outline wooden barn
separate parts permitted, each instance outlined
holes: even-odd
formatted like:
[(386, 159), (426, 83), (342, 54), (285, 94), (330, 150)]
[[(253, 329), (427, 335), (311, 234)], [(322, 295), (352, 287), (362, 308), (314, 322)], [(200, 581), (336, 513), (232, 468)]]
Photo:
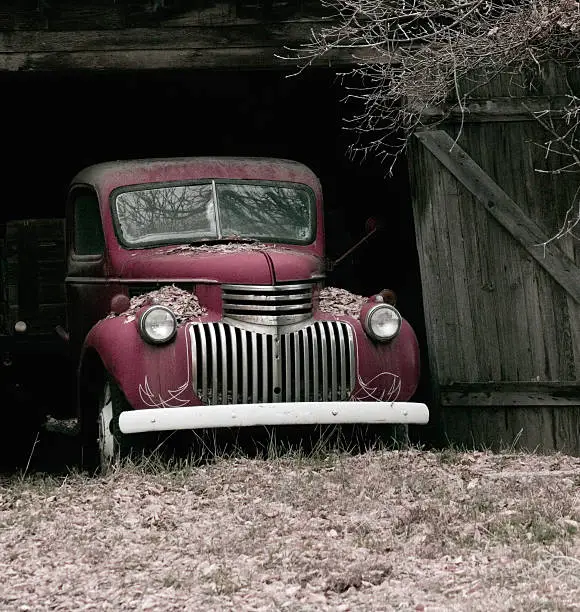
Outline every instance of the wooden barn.
[(580, 91), (580, 73), (547, 64), (542, 79), (531, 82), (521, 75), (501, 75), (477, 92), (464, 112), (436, 129), (417, 133), (409, 159), (413, 190), (413, 207), (420, 261), (432, 380), (448, 438), (454, 442), (507, 447), (518, 444), (528, 449), (553, 449), (580, 453), (580, 241), (576, 232), (553, 240), (565, 220), (568, 209), (578, 209), (579, 175), (558, 171), (564, 163), (558, 155), (548, 155), (543, 143), (552, 138), (534, 117), (531, 110), (565, 107), (567, 91)]
[[(111, 159), (187, 155), (260, 155), (293, 158), (306, 163), (320, 176), (326, 196), (330, 256), (337, 256), (363, 235), (366, 217), (380, 217), (388, 228), (382, 237), (364, 246), (338, 268), (331, 281), (358, 293), (372, 293), (389, 286), (398, 293), (400, 308), (416, 329), (424, 352), (425, 367), (419, 395), (431, 405), (432, 424), (417, 435), (421, 440), (503, 448), (513, 446), (580, 453), (580, 241), (570, 236), (544, 245), (557, 231), (578, 190), (578, 176), (550, 174), (553, 162), (538, 145), (546, 137), (528, 109), (561, 104), (572, 76), (548, 71), (543, 82), (514, 87), (513, 78), (498, 78), (469, 101), (468, 113), (419, 134), (392, 179), (378, 162), (353, 162), (344, 155), (350, 136), (342, 130), (343, 103), (337, 73), (354, 62), (350, 51), (334, 52), (293, 78), (295, 66), (284, 58), (284, 46), (297, 47), (326, 16), (317, 0), (140, 0), (6, 0), (0, 8), (0, 83), (3, 91), (5, 172), (10, 179), (0, 220), (4, 225), (16, 219), (63, 217), (67, 181), (84, 165)], [(12, 254), (11, 282), (16, 292), (20, 276), (40, 273), (16, 266), (18, 244)], [(33, 310), (49, 307), (36, 294), (26, 307)]]

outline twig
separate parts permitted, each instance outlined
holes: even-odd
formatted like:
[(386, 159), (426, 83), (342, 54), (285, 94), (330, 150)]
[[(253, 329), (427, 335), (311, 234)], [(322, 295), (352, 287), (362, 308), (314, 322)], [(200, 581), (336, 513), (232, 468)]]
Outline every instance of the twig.
[(25, 469), (22, 475), (20, 480), (22, 481), (25, 479), (28, 472), (34, 451), (39, 439), (39, 435), (40, 433), (41, 432), (37, 431), (35, 439), (30, 452), (29, 455)]

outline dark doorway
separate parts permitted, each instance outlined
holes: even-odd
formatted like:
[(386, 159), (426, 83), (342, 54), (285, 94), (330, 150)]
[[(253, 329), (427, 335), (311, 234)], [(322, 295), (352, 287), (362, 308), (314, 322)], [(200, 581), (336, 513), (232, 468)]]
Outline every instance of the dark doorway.
[(2, 211), (2, 220), (29, 217), (62, 217), (67, 184), (78, 170), (93, 163), (115, 159), (195, 155), (247, 155), (281, 157), (298, 160), (310, 166), (322, 180), (327, 211), (329, 256), (336, 257), (363, 235), (365, 218), (373, 216), (383, 220), (387, 230), (360, 249), (337, 270), (335, 279), (355, 292), (370, 293), (391, 285), (394, 289), (418, 282), (416, 257), (406, 169), (402, 163), (394, 177), (386, 179), (386, 169), (377, 162), (348, 160), (346, 151), (351, 135), (342, 129), (343, 93), (332, 70), (312, 69), (292, 78), (278, 71), (228, 72), (50, 73), (2, 74), (3, 108), (12, 128), (4, 137), (5, 173), (9, 185)]
[(377, 217), (386, 228), (341, 263), (329, 282), (365, 296), (390, 287), (398, 293), (400, 309), (416, 330), (423, 348), (425, 343), (420, 282), (406, 166), (400, 163), (393, 177), (386, 178), (386, 168), (375, 161), (351, 161), (345, 153), (353, 135), (343, 130), (343, 91), (333, 70), (313, 68), (293, 78), (279, 71), (181, 71), (118, 73), (0, 73), (4, 116), (12, 127), (4, 136), (5, 197), (0, 222), (8, 219), (63, 217), (67, 185), (76, 172), (88, 165), (107, 160), (152, 157), (208, 155), (246, 155), (290, 158), (308, 164), (322, 180), (327, 216), (327, 248), (329, 257), (336, 258), (363, 236), (366, 218)]

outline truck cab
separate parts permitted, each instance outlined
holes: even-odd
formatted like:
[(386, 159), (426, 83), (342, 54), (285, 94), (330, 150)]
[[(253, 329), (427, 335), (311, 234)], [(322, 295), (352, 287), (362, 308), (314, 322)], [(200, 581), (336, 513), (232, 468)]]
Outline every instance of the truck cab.
[(410, 402), (419, 381), (419, 350), (413, 329), (382, 293), (365, 298), (325, 286), (325, 242), (322, 191), (316, 175), (303, 164), (286, 160), (258, 158), (179, 158), (112, 162), (95, 165), (81, 171), (71, 182), (67, 205), (66, 234), (67, 271), (66, 275), (67, 335), (78, 376), (78, 419), (86, 439), (96, 441), (103, 465), (129, 450), (141, 433), (177, 430), (262, 425), (311, 425), (329, 423), (427, 423), (429, 409), (422, 403)]

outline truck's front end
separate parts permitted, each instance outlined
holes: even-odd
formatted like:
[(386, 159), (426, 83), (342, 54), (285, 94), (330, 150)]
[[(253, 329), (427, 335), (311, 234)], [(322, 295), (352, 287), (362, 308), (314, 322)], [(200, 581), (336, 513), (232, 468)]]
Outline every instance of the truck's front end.
[(324, 286), (324, 237), (321, 188), (316, 178), (304, 165), (278, 160), (194, 160), (151, 164), (145, 170), (138, 168), (124, 184), (111, 184), (111, 175), (118, 182), (122, 172), (108, 173), (99, 188), (104, 231), (107, 244), (107, 270), (111, 313), (93, 326), (84, 343), (83, 356), (97, 354), (106, 371), (106, 387), (99, 401), (99, 437), (102, 457), (108, 458), (136, 433), (168, 430), (269, 425), (344, 423), (427, 423), (429, 413), (425, 404), (409, 402), (419, 379), (419, 352), (413, 329), (381, 295), (364, 298)]

